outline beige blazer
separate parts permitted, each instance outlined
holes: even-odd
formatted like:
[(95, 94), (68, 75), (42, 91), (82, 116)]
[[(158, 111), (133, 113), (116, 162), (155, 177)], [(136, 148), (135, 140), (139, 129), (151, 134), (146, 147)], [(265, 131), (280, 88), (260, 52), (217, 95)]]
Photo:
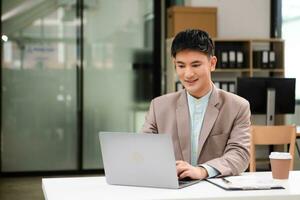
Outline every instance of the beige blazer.
[[(215, 168), (220, 172), (220, 176), (233, 175), (237, 175), (242, 172), (248, 167), (249, 161), (250, 137), (250, 109), (248, 101), (236, 95), (219, 89), (214, 86), (208, 103), (199, 137), (198, 164), (207, 164)], [(156, 98), (152, 100), (141, 132), (148, 133), (171, 134), (172, 137), (176, 160), (183, 160), (191, 163), (190, 118), (186, 90), (181, 90), (177, 92), (164, 95)]]

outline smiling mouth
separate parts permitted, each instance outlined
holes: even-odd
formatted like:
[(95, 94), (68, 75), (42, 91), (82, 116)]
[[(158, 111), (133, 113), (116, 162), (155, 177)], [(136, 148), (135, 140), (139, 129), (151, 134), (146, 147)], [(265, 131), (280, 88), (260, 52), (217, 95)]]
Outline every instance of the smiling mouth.
[(196, 80), (185, 80), (186, 83), (191, 84), (197, 81), (199, 79), (194, 79)]

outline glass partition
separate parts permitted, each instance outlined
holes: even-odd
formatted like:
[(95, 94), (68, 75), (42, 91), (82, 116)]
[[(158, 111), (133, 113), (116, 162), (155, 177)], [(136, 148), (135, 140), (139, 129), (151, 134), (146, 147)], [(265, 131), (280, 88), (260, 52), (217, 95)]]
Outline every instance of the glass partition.
[(64, 2), (35, 0), (35, 1), (2, 0), (2, 61), (1, 65), (2, 75), (2, 109), (1, 118), (2, 129), (1, 172), (64, 170), (77, 169), (77, 143), (76, 84), (76, 18), (74, 5), (69, 0)]
[[(2, 45), (1, 82), (2, 86), (1, 135), (1, 172), (55, 171), (66, 170), (99, 169), (103, 168), (98, 135), (99, 131), (113, 131), (136, 132), (140, 130), (150, 101), (153, 97), (154, 41), (154, 0), (83, 0), (83, 19), (77, 19), (76, 12), (81, 1), (65, 0), (61, 1), (37, 0), (1, 0), (2, 10), (1, 20), (2, 30)], [(82, 71), (75, 67), (82, 61), (83, 65)], [(84, 30), (83, 38), (79, 38), (80, 28)], [(83, 51), (83, 61), (78, 53)], [(83, 109), (83, 120), (79, 114)], [(83, 123), (83, 132), (79, 129)], [(84, 163), (80, 163), (82, 155)], [(82, 47), (78, 41), (83, 41)]]
[(108, 131), (137, 132), (141, 127), (141, 118), (148, 108), (148, 104), (152, 96), (152, 78), (153, 56), (153, 21), (154, 17), (153, 8), (153, 1), (145, 0), (126, 0), (122, 1), (114, 0), (109, 1), (99, 1), (93, 5), (87, 6), (84, 13), (84, 39), (85, 43), (84, 54), (84, 116), (83, 167), (86, 169), (94, 169), (103, 168), (101, 159), (101, 155), (98, 134), (101, 131)]

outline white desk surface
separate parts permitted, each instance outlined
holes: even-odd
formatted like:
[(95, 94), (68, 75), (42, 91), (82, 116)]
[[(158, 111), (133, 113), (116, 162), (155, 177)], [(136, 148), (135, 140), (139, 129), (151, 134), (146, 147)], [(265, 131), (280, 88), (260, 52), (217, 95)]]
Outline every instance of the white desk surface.
[[(120, 199), (137, 199), (141, 200), (146, 199), (198, 199), (221, 200), (230, 200), (235, 199), (244, 200), (248, 199), (259, 200), (300, 200), (300, 171), (291, 171), (290, 176), (288, 180), (277, 180), (287, 189), (267, 190), (241, 191), (226, 191), (205, 181), (202, 181), (194, 185), (180, 189), (170, 189), (150, 188), (142, 187), (122, 186), (108, 185), (106, 182), (105, 177), (91, 177), (69, 178), (46, 178), (42, 179), (42, 184), (44, 195), (46, 200), (85, 200)], [(271, 177), (271, 172), (257, 172), (254, 174), (264, 177)], [(245, 173), (242, 175), (248, 175), (254, 173)]]

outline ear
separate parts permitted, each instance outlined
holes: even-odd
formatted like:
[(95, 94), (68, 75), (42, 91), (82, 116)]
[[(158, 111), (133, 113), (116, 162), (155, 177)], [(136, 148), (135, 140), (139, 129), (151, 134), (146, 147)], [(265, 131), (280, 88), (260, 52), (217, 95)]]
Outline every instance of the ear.
[(175, 68), (176, 68), (176, 61), (174, 57), (172, 57), (172, 62)]
[(211, 56), (210, 61), (210, 71), (215, 71), (216, 68), (217, 58), (216, 56)]

